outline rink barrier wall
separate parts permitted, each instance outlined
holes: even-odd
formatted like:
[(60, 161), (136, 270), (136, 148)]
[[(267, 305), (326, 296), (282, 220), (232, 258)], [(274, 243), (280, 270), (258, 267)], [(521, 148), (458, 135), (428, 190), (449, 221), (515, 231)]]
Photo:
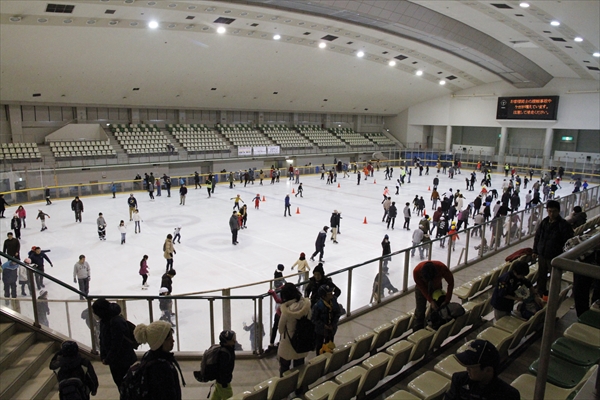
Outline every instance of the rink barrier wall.
[[(389, 261), (390, 270), (402, 271), (402, 281), (397, 292), (385, 297), (381, 282), (384, 257), (375, 258), (328, 274), (343, 292), (339, 302), (345, 309), (341, 324), (414, 291), (411, 271), (420, 260), (412, 262), (411, 253), (423, 252), (425, 259), (431, 260), (435, 248), (450, 237), (446, 236), (423, 244), (406, 248), (392, 253), (390, 257), (397, 261)], [(271, 296), (266, 291), (274, 286), (275, 279), (251, 284), (192, 294), (179, 294), (168, 297), (173, 300), (175, 325), (179, 326), (179, 308), (193, 302), (195, 309), (202, 309), (195, 302), (208, 302), (208, 321), (204, 320), (204, 325), (209, 327), (208, 337), (200, 337), (203, 333), (197, 332), (193, 335), (202, 343), (192, 349), (183, 347), (181, 336), (191, 334), (176, 329), (176, 351), (200, 351), (214, 343), (220, 329), (232, 329), (232, 314), (239, 311), (233, 306), (243, 301), (251, 301), (253, 305), (253, 318), (257, 323), (253, 353), (258, 356), (264, 353), (263, 342), (264, 322), (270, 323), (274, 319), (275, 305), (272, 299), (267, 303), (264, 299)], [(534, 208), (525, 209), (491, 221), (480, 226), (473, 226), (459, 232), (465, 240), (458, 252), (452, 251), (450, 245), (444, 250), (445, 262), (452, 271), (457, 271), (482, 260), (534, 236), (537, 224), (545, 217), (545, 207), (541, 204)], [(30, 282), (34, 282), (33, 275), (38, 274), (62, 287), (70, 297), (83, 296), (86, 300), (47, 300), (52, 305), (64, 304), (66, 325), (55, 330), (66, 337), (73, 338), (76, 322), (81, 327), (82, 321), (76, 314), (85, 307), (92, 316), (91, 303), (101, 297), (117, 301), (121, 306), (123, 315), (127, 318), (129, 308), (134, 307), (134, 312), (130, 316), (134, 323), (147, 323), (156, 320), (158, 296), (86, 296), (76, 288), (0, 252), (1, 256), (8, 258), (27, 268)], [(589, 221), (600, 214), (600, 186), (595, 186), (584, 191), (557, 199), (561, 205), (561, 214), (564, 218), (576, 204), (585, 204)], [(34, 285), (30, 287), (31, 298), (4, 299), (13, 311), (18, 312), (36, 328), (40, 327), (37, 309), (37, 299)], [(380, 277), (377, 283), (378, 293), (353, 293), (352, 281), (355, 275), (360, 279), (366, 274)], [(89, 324), (89, 336), (80, 340), (95, 353), (98, 347), (95, 338), (95, 324)], [(487, 252), (475, 251), (470, 245), (482, 245), (485, 237), (490, 246)], [(495, 232), (501, 233), (505, 226), (507, 232), (515, 231), (514, 235), (497, 235), (491, 240)], [(142, 311), (136, 302), (147, 302), (147, 311)], [(475, 229), (481, 229), (481, 237), (470, 238)], [(300, 279), (297, 285), (301, 291), (306, 282)], [(251, 292), (260, 294), (246, 295), (236, 294), (236, 292)], [(297, 273), (284, 278), (298, 277)], [(514, 222), (518, 227), (512, 230)], [(0, 306), (3, 310), (9, 306)], [(221, 311), (216, 311), (220, 304)]]

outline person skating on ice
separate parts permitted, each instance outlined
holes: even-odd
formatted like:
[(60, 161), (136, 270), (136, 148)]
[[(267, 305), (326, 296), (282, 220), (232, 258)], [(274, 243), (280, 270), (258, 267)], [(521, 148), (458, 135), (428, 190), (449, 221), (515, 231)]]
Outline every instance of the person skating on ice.
[(137, 208), (137, 201), (132, 192), (127, 200), (127, 202), (129, 210), (130, 221), (134, 220), (132, 218), (133, 213)]
[(98, 235), (100, 240), (105, 241), (106, 239), (106, 228), (107, 224), (104, 218), (102, 213), (99, 213), (99, 215), (97, 219), (97, 227)]
[(125, 244), (126, 240), (127, 227), (126, 226), (125, 222), (122, 220), (121, 220), (118, 227), (119, 231), (121, 235), (121, 245)]
[(230, 200), (234, 200), (234, 204), (233, 208), (234, 210), (237, 208), (239, 212), (240, 208), (240, 202), (244, 203), (244, 202), (241, 198), (239, 194), (237, 194), (236, 197), (232, 198), (230, 198)]
[(315, 245), (315, 251), (311, 257), (310, 260), (315, 262), (314, 258), (318, 253), (319, 255), (319, 262), (324, 262), (323, 258), (324, 254), (324, 249), (326, 240), (327, 232), (329, 228), (328, 226), (324, 226), (322, 230), (319, 233), (316, 240)]
[(303, 187), (301, 182), (298, 187), (297, 192), (296, 191), (295, 197), (298, 197), (299, 194), (301, 198), (302, 196), (303, 198)]
[(177, 243), (180, 243), (181, 235), (180, 233), (182, 228), (181, 226), (178, 226), (174, 228), (173, 244), (174, 243), (177, 241)]
[(135, 227), (135, 233), (141, 233), (141, 227), (140, 222), (143, 222), (139, 213), (139, 210), (136, 209), (133, 214), (133, 219)]
[(75, 221), (81, 223), (82, 221), (82, 215), (81, 215), (84, 211), (83, 203), (81, 201), (77, 195), (73, 201), (72, 200), (71, 207), (72, 211), (74, 211), (75, 215)]
[(45, 223), (45, 219), (46, 217), (50, 218), (50, 216), (42, 211), (43, 210), (38, 210), (38, 214), (36, 218), (36, 219), (40, 219), (41, 225), (41, 231), (47, 230), (47, 227)]
[(149, 268), (147, 264), (148, 256), (149, 255), (144, 255), (141, 261), (140, 262), (140, 266), (139, 273), (142, 277), (142, 288), (143, 290), (147, 290), (148, 286), (147, 281), (149, 274)]
[(257, 194), (252, 200), (254, 201), (255, 209), (259, 209), (260, 201), (261, 201), (260, 196), (260, 194)]
[(289, 194), (286, 194), (286, 196), (284, 200), (284, 207), (285, 205), (284, 212), (284, 217), (288, 216), (286, 215), (286, 211), (291, 218), (291, 206)]

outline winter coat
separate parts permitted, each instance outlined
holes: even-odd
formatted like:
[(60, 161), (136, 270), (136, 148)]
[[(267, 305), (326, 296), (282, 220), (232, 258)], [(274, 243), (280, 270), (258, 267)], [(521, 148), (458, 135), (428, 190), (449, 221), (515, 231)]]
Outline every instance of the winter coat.
[(168, 291), (169, 295), (172, 291), (172, 278), (166, 273), (162, 275), (161, 282), (161, 288), (164, 287), (168, 289)]
[(179, 190), (180, 196), (184, 196), (187, 195), (188, 190), (187, 189), (185, 186), (181, 186)]
[(84, 211), (84, 207), (82, 202), (80, 199), (79, 201), (73, 200), (71, 204), (72, 211), (78, 212), (82, 212)]
[(141, 360), (152, 363), (146, 366), (145, 374), (148, 384), (148, 394), (145, 398), (149, 400), (160, 400), (164, 399), (181, 400), (182, 396), (179, 378), (179, 366), (172, 353), (163, 351), (159, 349), (154, 351), (150, 350), (145, 353)]
[(388, 214), (389, 218), (396, 218), (397, 214), (397, 207), (395, 205), (391, 205), (388, 211)]
[(574, 234), (572, 227), (566, 220), (559, 216), (554, 223), (550, 223), (548, 217), (544, 218), (541, 222), (538, 228), (534, 239), (533, 252), (542, 257), (549, 260), (554, 258), (562, 253), (564, 245)]
[(47, 260), (52, 267), (52, 263), (47, 255), (45, 251), (41, 251), (39, 255), (35, 251), (31, 251), (27, 254), (31, 261), (31, 264), (35, 264), (38, 270), (43, 271), (44, 271), (44, 260)]
[(574, 213), (566, 220), (569, 222), (573, 229), (574, 229), (586, 223), (587, 219), (587, 214), (584, 212), (580, 212), (578, 213)]
[(26, 210), (23, 208), (21, 208), (16, 210), (16, 213), (19, 218), (26, 218)]
[(144, 260), (143, 259), (140, 263), (140, 268), (139, 273), (140, 275), (144, 275), (148, 274), (148, 269), (147, 262)]
[(297, 301), (294, 299), (286, 302), (281, 305), (281, 315), (278, 327), (281, 338), (278, 349), (278, 356), (286, 360), (294, 360), (306, 357), (310, 352), (301, 353), (297, 353), (291, 345), (291, 338), (295, 334), (297, 320), (305, 316), (310, 319), (311, 317), (311, 302), (306, 298), (302, 297)]
[(121, 309), (119, 305), (115, 303), (110, 303), (107, 309), (97, 314), (100, 319), (100, 355), (103, 362), (109, 365), (132, 365), (136, 360), (136, 356), (131, 343), (125, 339), (129, 328), (125, 319), (120, 315)]
[(424, 235), (424, 234), (423, 230), (419, 229), (417, 229), (413, 232), (412, 239), (413, 245), (416, 244), (418, 244), (422, 242)]
[(340, 220), (341, 218), (339, 213), (332, 213), (331, 217), (330, 218), (330, 224), (332, 228), (338, 227), (340, 222)]
[[(311, 320), (315, 327), (315, 333), (318, 335), (327, 336), (331, 335), (331, 337), (335, 336), (337, 329), (339, 319), (341, 314), (339, 305), (336, 299), (332, 297), (331, 304), (331, 309), (326, 306), (322, 298), (313, 306), (311, 313), (312, 312)], [(326, 332), (326, 328), (331, 330), (331, 332)]]
[(238, 216), (236, 215), (232, 215), (229, 220), (229, 225), (230, 229), (232, 232), (238, 230), (240, 226)]
[(298, 272), (309, 272), (310, 270), (309, 264), (308, 263), (306, 259), (304, 260), (302, 260), (298, 259), (291, 267), (292, 271), (296, 265), (298, 268)]
[(107, 225), (105, 220), (104, 217), (98, 217), (97, 220), (97, 225), (99, 228), (102, 227), (106, 227), (106, 225)]
[(11, 261), (8, 261), (2, 265), (2, 279), (5, 285), (11, 285), (17, 283), (18, 275), (18, 264), (14, 263), (13, 265)]
[(410, 208), (409, 206), (405, 206), (403, 210), (403, 214), (404, 218), (409, 218), (411, 217), (411, 213)]
[(391, 245), (389, 241), (390, 240), (386, 241), (385, 239), (381, 242), (382, 250), (382, 256), (385, 256), (391, 254)]
[(311, 306), (315, 304), (319, 299), (318, 290), (321, 286), (326, 285), (333, 289), (333, 293), (335, 298), (339, 297), (342, 291), (335, 285), (330, 277), (325, 276), (319, 281), (316, 280), (314, 276), (309, 279), (309, 282), (306, 286), (304, 296), (311, 299)]
[(21, 221), (18, 217), (14, 217), (11, 219), (11, 223), (10, 226), (12, 230), (16, 230), (21, 229)]
[(4, 242), (3, 248), (3, 252), (9, 255), (14, 257), (16, 255), (20, 252), (20, 242), (17, 238), (13, 237), (12, 239), (6, 239)]
[(163, 250), (164, 248), (163, 255), (165, 259), (172, 259), (173, 257), (174, 252), (175, 252), (173, 244), (171, 239), (166, 239), (164, 243)]
[(137, 200), (133, 197), (130, 196), (127, 200), (127, 203), (130, 208), (137, 208)]
[[(88, 396), (91, 391), (95, 396), (98, 386), (99, 386), (98, 379), (93, 366), (90, 361), (82, 357), (78, 354), (72, 357), (64, 357), (61, 350), (55, 354), (50, 363), (49, 368), (54, 371), (58, 370), (57, 375), (57, 379), (59, 382), (70, 378), (78, 378), (86, 385)], [(86, 368), (87, 373), (83, 370), (82, 366)]]
[(19, 283), (27, 283), (29, 279), (28, 278), (28, 269), (23, 266), (19, 265), (18, 272), (18, 279)]
[(323, 231), (319, 232), (315, 244), (316, 249), (319, 250), (324, 248), (325, 247), (326, 237), (326, 233), (323, 229)]

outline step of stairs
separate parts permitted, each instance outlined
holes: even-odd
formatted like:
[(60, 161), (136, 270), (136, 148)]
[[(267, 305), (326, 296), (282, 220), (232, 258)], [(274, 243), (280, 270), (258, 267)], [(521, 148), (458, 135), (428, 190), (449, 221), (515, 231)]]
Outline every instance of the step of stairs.
[(0, 346), (0, 373), (3, 373), (12, 364), (16, 362), (35, 341), (35, 334), (31, 332), (16, 332), (2, 342), (2, 346)]
[(58, 386), (55, 374), (49, 369), (49, 365), (52, 354), (46, 360), (14, 395), (11, 399), (16, 400), (42, 400), (44, 399), (55, 390), (58, 395)]

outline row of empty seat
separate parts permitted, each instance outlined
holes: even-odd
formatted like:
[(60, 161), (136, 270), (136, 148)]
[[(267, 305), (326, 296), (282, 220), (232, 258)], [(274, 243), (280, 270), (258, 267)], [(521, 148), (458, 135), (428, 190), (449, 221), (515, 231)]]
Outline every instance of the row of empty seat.
[(74, 158), (100, 156), (110, 156), (108, 157), (116, 156), (116, 152), (112, 146), (108, 141), (91, 140), (89, 141), (56, 141), (50, 142), (50, 148), (55, 158)]
[(36, 143), (2, 143), (0, 150), (0, 160), (35, 160), (41, 158), (38, 147)]
[(391, 146), (395, 145), (395, 142), (383, 134), (383, 133), (378, 132), (376, 133), (363, 133), (363, 135), (378, 145), (383, 146)]
[(176, 149), (169, 148), (171, 144), (167, 136), (159, 130), (156, 126), (151, 125), (138, 124), (134, 126), (124, 127), (114, 127), (114, 134), (118, 142), (127, 154), (152, 154), (175, 153)]
[(168, 124), (167, 129), (188, 152), (199, 152), (222, 151), (229, 150), (230, 146), (216, 131), (209, 129), (205, 124)]

